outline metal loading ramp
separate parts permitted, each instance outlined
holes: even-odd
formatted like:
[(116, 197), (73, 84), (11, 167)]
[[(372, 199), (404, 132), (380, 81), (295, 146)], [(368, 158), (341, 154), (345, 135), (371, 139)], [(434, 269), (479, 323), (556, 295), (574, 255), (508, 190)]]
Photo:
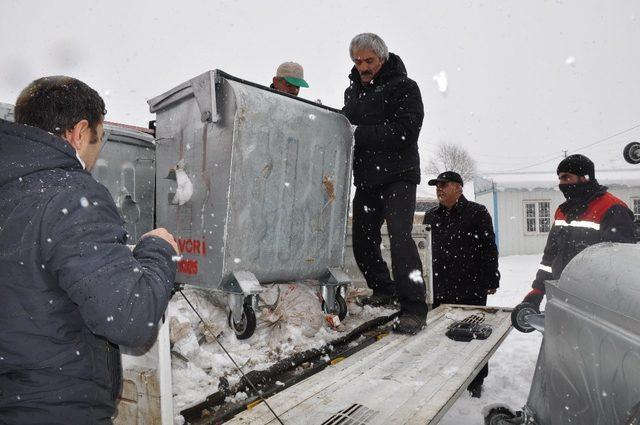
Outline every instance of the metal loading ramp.
[[(510, 309), (472, 306), (442, 305), (429, 313), (426, 329), (415, 336), (389, 334), (377, 342), (315, 375), (267, 399), (271, 406), (285, 424), (436, 424), (460, 395), (506, 337), (511, 328)], [(445, 334), (450, 325), (473, 315), (484, 318), (483, 324), (491, 326), (492, 332), (488, 339), (463, 342), (451, 340)], [(231, 424), (278, 424), (277, 420), (264, 404), (260, 403), (224, 423)]]

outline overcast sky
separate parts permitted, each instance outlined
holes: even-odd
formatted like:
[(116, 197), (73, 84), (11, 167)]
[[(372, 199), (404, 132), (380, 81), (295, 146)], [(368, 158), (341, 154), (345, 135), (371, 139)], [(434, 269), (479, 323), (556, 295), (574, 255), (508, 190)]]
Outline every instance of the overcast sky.
[[(412, 0), (408, 1), (286, 1), (282, 0), (250, 1), (54, 1), (0, 0), (0, 102), (14, 103), (19, 91), (37, 76), (63, 74), (77, 77), (98, 90), (107, 101), (108, 120), (143, 126), (152, 118), (145, 101), (207, 70), (218, 68), (236, 76), (268, 85), (278, 64), (291, 59), (302, 64), (311, 89), (303, 89), (300, 96), (340, 108), (351, 64), (347, 47), (353, 35), (362, 32), (377, 32), (404, 61), (410, 76), (419, 83), (427, 113), (420, 139), (423, 166), (439, 143), (456, 143), (466, 148), (477, 161), (481, 172), (554, 169), (563, 150), (578, 151), (592, 157), (600, 169), (623, 166), (621, 151), (626, 142), (640, 139), (640, 1), (627, 0), (515, 1)], [(443, 94), (433, 76), (444, 70), (449, 85)], [(585, 149), (578, 149), (634, 127), (639, 127)]]

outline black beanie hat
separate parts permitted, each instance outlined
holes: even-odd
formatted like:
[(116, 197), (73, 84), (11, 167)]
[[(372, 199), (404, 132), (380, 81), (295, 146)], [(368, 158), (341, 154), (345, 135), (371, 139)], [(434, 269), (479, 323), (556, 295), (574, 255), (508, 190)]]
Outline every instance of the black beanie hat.
[(588, 176), (590, 181), (595, 180), (595, 174), (594, 163), (590, 159), (583, 155), (579, 154), (573, 154), (563, 159), (559, 164), (557, 168), (557, 172), (558, 176), (561, 172), (570, 173), (579, 176)]

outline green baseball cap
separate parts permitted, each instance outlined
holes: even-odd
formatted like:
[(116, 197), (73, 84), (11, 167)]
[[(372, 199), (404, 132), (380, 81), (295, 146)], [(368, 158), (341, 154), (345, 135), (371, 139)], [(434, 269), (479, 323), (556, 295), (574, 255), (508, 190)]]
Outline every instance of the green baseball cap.
[(304, 79), (304, 73), (303, 69), (301, 65), (295, 62), (283, 62), (278, 68), (276, 73), (276, 77), (283, 78), (290, 84), (299, 87), (309, 88), (308, 83)]

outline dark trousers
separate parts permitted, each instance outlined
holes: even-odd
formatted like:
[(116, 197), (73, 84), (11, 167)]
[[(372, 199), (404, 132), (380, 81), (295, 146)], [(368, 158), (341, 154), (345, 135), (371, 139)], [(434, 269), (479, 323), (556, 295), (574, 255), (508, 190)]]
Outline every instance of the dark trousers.
[[(455, 300), (449, 300), (445, 298), (440, 298), (436, 294), (432, 308), (436, 308), (441, 304), (449, 304), (472, 305), (486, 306), (487, 294), (480, 295), (472, 294), (459, 296), (455, 296)], [(479, 372), (468, 387), (469, 389), (475, 386), (481, 386), (484, 380), (489, 374), (488, 362)]]
[[(353, 202), (353, 248), (355, 259), (369, 286), (376, 293), (396, 294), (399, 300), (402, 314), (414, 314), (425, 318), (428, 309), (425, 301), (426, 289), (422, 276), (422, 266), (416, 245), (411, 236), (416, 199), (416, 185), (408, 182), (397, 182), (373, 188), (357, 188)], [(390, 276), (389, 269), (382, 257), (380, 248), (381, 238), (381, 226), (386, 219), (390, 242), (392, 266), (394, 280)]]

